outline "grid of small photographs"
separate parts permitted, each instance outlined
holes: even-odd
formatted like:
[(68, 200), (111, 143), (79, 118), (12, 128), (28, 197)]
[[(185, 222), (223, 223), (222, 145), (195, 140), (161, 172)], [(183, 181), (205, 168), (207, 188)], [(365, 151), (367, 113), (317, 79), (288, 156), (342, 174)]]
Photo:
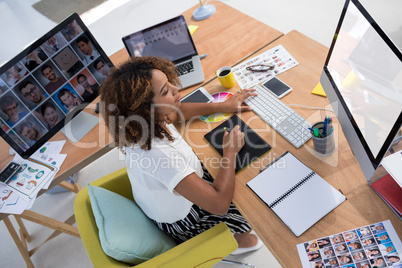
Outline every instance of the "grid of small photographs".
[(383, 222), (344, 232), (308, 242), (304, 243), (304, 247), (311, 267), (318, 267), (333, 268), (337, 267), (364, 268), (395, 267), (402, 268), (402, 263), (400, 257), (400, 252), (397, 252), (395, 247), (389, 236)]
[(93, 45), (91, 41), (75, 20), (73, 21), (23, 58), (19, 59), (16, 64), (4, 72), (0, 74), (0, 125), (6, 134), (13, 139), (24, 152), (52, 128), (58, 124), (64, 117), (78, 105), (87, 100), (90, 95), (98, 94), (99, 87), (103, 82), (110, 71), (110, 67)]

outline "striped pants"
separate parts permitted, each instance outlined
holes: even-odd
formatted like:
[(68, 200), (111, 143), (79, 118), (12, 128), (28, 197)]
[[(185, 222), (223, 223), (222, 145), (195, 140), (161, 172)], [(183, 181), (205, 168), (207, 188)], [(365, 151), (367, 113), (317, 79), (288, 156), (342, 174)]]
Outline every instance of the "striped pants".
[[(206, 211), (194, 204), (186, 218), (172, 223), (162, 223), (154, 221), (159, 228), (172, 237), (179, 243), (183, 242), (207, 230), (221, 222), (225, 222), (233, 234), (234, 233), (244, 233), (250, 230), (251, 228), (247, 222), (237, 209), (234, 204), (231, 204), (226, 215), (215, 215)], [(202, 166), (204, 171), (203, 179), (210, 183), (214, 180), (204, 166)]]

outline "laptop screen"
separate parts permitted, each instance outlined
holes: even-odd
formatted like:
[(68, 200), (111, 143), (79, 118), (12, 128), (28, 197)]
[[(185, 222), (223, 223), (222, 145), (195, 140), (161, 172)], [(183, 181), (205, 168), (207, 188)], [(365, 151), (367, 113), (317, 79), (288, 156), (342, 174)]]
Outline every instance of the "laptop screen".
[(198, 55), (186, 22), (184, 16), (182, 15), (156, 25), (124, 37), (123, 36), (123, 41), (130, 56), (138, 57), (141, 56), (157, 56), (165, 58), (175, 63), (182, 60)]

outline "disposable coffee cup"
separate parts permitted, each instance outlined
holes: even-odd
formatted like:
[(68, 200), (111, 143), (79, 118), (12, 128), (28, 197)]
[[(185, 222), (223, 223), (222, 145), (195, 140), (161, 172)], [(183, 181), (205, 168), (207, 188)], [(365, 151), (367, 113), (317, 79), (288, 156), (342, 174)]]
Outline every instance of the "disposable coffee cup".
[(313, 131), (314, 133), (314, 129), (318, 128), (320, 136), (319, 137), (315, 137), (313, 133), (312, 137), (314, 145), (314, 150), (317, 154), (322, 156), (326, 156), (330, 155), (335, 152), (336, 147), (333, 128), (331, 128), (328, 132), (330, 133), (325, 133), (325, 135), (323, 134), (324, 126), (324, 122), (318, 122), (312, 126)]
[(225, 66), (216, 71), (216, 74), (222, 86), (228, 89), (232, 88), (235, 84), (235, 78), (232, 70), (231, 67), (227, 66)]

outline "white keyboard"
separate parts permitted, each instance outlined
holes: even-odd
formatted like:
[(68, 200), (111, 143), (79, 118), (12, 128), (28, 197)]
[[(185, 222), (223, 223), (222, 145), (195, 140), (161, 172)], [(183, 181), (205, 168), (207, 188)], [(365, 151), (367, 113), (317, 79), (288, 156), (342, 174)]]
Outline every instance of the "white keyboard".
[(308, 128), (311, 128), (311, 124), (287, 105), (280, 100), (261, 86), (257, 84), (255, 92), (259, 95), (250, 97), (244, 102), (251, 107), (256, 114), (257, 114), (266, 122), (297, 148), (298, 148), (311, 138), (311, 134)]

